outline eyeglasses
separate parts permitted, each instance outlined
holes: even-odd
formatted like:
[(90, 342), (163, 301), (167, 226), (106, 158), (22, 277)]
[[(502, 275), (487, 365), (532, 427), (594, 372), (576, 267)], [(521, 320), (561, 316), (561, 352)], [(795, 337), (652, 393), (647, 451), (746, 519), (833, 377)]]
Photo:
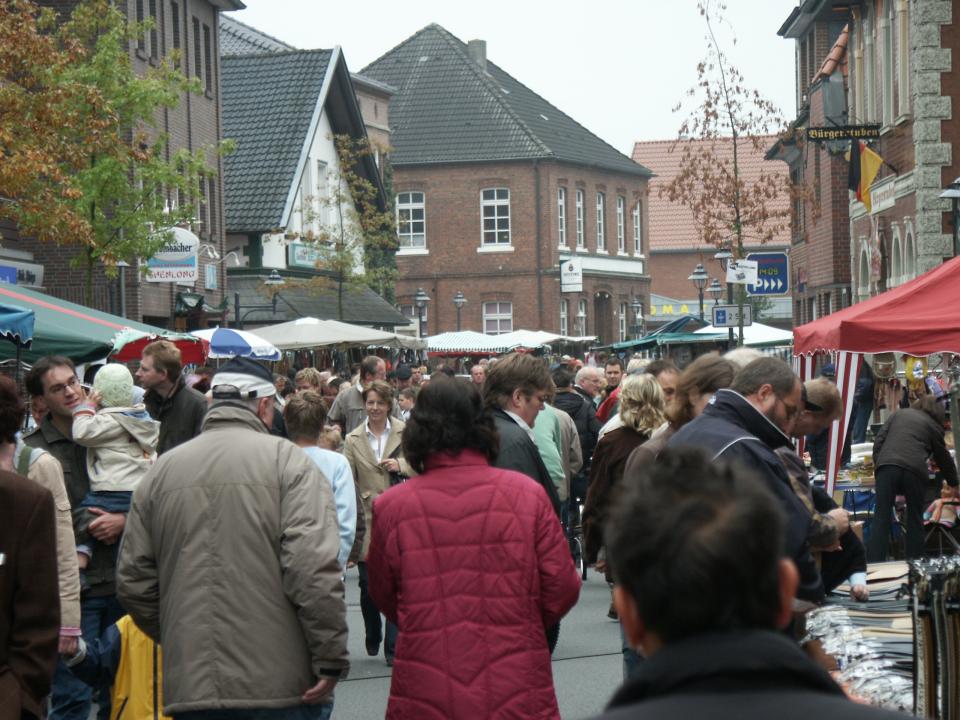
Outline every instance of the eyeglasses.
[(803, 412), (803, 408), (791, 405), (778, 396), (776, 400), (783, 404), (786, 415), (788, 421), (795, 420)]
[(58, 395), (63, 394), (68, 387), (75, 392), (79, 391), (80, 383), (76, 376), (73, 376), (65, 383), (54, 385), (46, 390), (51, 394)]

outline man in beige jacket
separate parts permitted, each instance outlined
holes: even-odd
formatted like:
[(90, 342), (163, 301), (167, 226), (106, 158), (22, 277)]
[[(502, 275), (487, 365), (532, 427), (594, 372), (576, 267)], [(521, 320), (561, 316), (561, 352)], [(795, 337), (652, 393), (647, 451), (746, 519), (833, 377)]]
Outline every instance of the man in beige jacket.
[(237, 717), (318, 718), (329, 705), (336, 681), (347, 674), (347, 630), (343, 587), (338, 561), (339, 531), (331, 487), (306, 454), (289, 441), (270, 435), (275, 391), (270, 373), (252, 361), (235, 358), (222, 367), (212, 382), (213, 403), (206, 416), (201, 435), (164, 454), (135, 491), (120, 554), (117, 579), (119, 597), (140, 628), (163, 645), (165, 714), (204, 718), (210, 710), (219, 718)]

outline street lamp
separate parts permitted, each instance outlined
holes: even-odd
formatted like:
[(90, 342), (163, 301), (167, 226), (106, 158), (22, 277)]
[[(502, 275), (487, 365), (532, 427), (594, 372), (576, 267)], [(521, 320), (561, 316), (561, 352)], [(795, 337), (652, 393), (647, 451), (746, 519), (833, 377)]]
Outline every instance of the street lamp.
[[(727, 268), (729, 263), (734, 257), (728, 248), (723, 248), (713, 256), (720, 264), (725, 278), (726, 278)], [(727, 302), (732, 305), (733, 301), (733, 284), (727, 281)], [(734, 340), (734, 332), (732, 326), (728, 330), (728, 346), (732, 349)]]
[(958, 221), (960, 221), (960, 176), (947, 186), (947, 188), (938, 196), (941, 198), (947, 198), (951, 200), (952, 206), (953, 256), (956, 257), (960, 254), (960, 228), (958, 228)]
[[(240, 292), (234, 292), (234, 324), (238, 329), (243, 329), (243, 323), (246, 317), (253, 312), (270, 310), (272, 314), (276, 316), (278, 301), (282, 300), (299, 318), (303, 316), (297, 308), (292, 305), (290, 301), (283, 297), (278, 289), (271, 293), (271, 303), (265, 303), (241, 305)], [(285, 280), (274, 268), (267, 277), (263, 279), (263, 284), (276, 288), (285, 285)]]
[(453, 298), (453, 302), (456, 307), (456, 328), (458, 332), (461, 330), (461, 312), (462, 308), (468, 301), (461, 291), (458, 290)]
[(643, 300), (638, 296), (634, 296), (630, 304), (635, 316), (636, 324), (636, 333), (637, 337), (642, 337), (644, 334), (644, 329)]
[(420, 337), (424, 337), (424, 311), (430, 300), (429, 296), (422, 287), (419, 287), (414, 297), (414, 303), (418, 313), (418, 328)]
[(706, 291), (713, 297), (715, 306), (718, 305), (719, 299), (723, 292), (723, 287), (716, 278), (712, 278), (710, 283)]
[(687, 279), (692, 281), (698, 292), (699, 304), (699, 317), (702, 323), (704, 320), (704, 291), (709, 277), (704, 268), (702, 263), (698, 263), (695, 268), (694, 272)]

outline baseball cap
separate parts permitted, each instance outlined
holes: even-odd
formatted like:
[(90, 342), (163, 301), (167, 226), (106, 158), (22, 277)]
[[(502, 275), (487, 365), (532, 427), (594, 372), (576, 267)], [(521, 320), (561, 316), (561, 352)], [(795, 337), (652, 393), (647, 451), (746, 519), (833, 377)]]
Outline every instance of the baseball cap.
[(412, 370), (410, 366), (406, 364), (401, 364), (397, 366), (395, 373), (397, 380), (404, 381), (409, 380), (412, 376)]
[(238, 356), (233, 358), (219, 368), (213, 378), (211, 385), (212, 397), (216, 400), (239, 399), (247, 399), (276, 396), (276, 389), (272, 375), (265, 367), (250, 359)]

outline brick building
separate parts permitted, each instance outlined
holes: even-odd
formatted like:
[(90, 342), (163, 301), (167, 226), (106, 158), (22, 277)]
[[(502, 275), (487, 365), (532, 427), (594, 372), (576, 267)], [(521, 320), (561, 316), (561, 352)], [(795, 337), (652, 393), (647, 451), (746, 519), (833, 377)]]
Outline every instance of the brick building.
[[(461, 312), (461, 329), (497, 333), (523, 328), (549, 330), (571, 335), (590, 334), (605, 342), (623, 339), (631, 322), (629, 308), (633, 297), (648, 303), (650, 282), (647, 268), (646, 187), (650, 172), (608, 145), (487, 59), (484, 41), (463, 42), (435, 23), (421, 30), (362, 70), (362, 74), (398, 89), (390, 107), (393, 180), (400, 238), (397, 297), (405, 313), (414, 317), (413, 297), (419, 287), (429, 294), (425, 332), (432, 334), (456, 329), (455, 294), (461, 292), (467, 301)], [(583, 262), (583, 292), (560, 295), (559, 262), (576, 257)]]
[[(680, 315), (699, 314), (699, 296), (690, 278), (698, 263), (702, 263), (708, 275), (726, 287), (721, 264), (713, 258), (719, 248), (702, 245), (691, 210), (660, 195), (660, 188), (670, 183), (679, 174), (683, 148), (672, 140), (659, 141), (642, 141), (634, 144), (633, 159), (649, 168), (655, 175), (649, 184), (650, 269), (651, 289), (656, 301), (649, 306), (646, 319), (648, 327), (657, 326)], [(763, 151), (755, 148), (750, 141), (739, 144), (739, 168), (745, 183), (749, 184), (757, 180), (761, 173), (776, 174), (777, 164), (765, 161)], [(767, 324), (790, 327), (790, 305), (788, 297), (770, 297), (760, 320)], [(682, 142), (697, 144), (707, 148), (719, 158), (732, 160), (733, 146), (728, 139), (721, 138), (716, 140), (690, 140)], [(745, 242), (745, 252), (774, 252), (788, 249), (788, 231), (767, 245)], [(708, 293), (704, 299), (706, 321), (710, 323), (712, 300)], [(790, 203), (789, 198), (784, 194), (776, 202), (784, 208)], [(725, 302), (726, 290), (720, 301)]]
[[(799, 131), (806, 125), (874, 124), (880, 126), (880, 138), (869, 144), (885, 161), (871, 187), (871, 209), (847, 197), (847, 163), (843, 158), (850, 142), (806, 144), (798, 131), (797, 141), (782, 147), (781, 157), (790, 163), (792, 178), (814, 193), (793, 231), (794, 248), (798, 286), (804, 290), (795, 300), (794, 310), (797, 323), (808, 321), (898, 285), (935, 266), (951, 255), (954, 229), (950, 220), (950, 202), (939, 195), (960, 173), (960, 162), (953, 158), (952, 148), (960, 133), (952, 117), (952, 101), (960, 89), (957, 67), (960, 38), (951, 26), (960, 8), (958, 0), (873, 0), (854, 4), (839, 1), (807, 0), (794, 9), (779, 31), (783, 37), (796, 40), (799, 116), (795, 124)], [(846, 198), (847, 221), (844, 229), (843, 206)]]
[[(185, 147), (191, 150), (216, 146), (221, 138), (220, 79), (218, 16), (222, 10), (237, 10), (246, 6), (237, 0), (126, 0), (127, 16), (142, 21), (150, 18), (155, 24), (154, 29), (129, 44), (134, 70), (141, 75), (174, 50), (180, 50), (180, 69), (186, 76), (198, 78), (204, 91), (201, 95), (183, 94), (177, 107), (159, 111), (156, 130), (169, 136), (169, 153)], [(150, 283), (142, 280), (136, 267), (121, 273), (124, 287), (120, 292), (120, 278), (108, 279), (100, 267), (94, 274), (93, 307), (164, 327), (206, 325), (207, 311), (216, 312), (224, 297), (225, 269), (214, 259), (222, 254), (224, 243), (222, 168), (219, 158), (211, 157), (210, 162), (219, 172), (201, 184), (200, 214), (192, 229), (201, 241), (198, 280), (196, 284)], [(20, 238), (13, 247), (20, 260), (42, 266), (44, 289), (52, 295), (84, 304), (84, 273), (69, 263), (80, 249), (69, 245), (57, 246)], [(68, 12), (76, 3), (70, 0), (39, 0), (39, 4)], [(177, 197), (168, 197), (167, 202), (176, 203)], [(4, 231), (5, 239), (16, 233)]]

